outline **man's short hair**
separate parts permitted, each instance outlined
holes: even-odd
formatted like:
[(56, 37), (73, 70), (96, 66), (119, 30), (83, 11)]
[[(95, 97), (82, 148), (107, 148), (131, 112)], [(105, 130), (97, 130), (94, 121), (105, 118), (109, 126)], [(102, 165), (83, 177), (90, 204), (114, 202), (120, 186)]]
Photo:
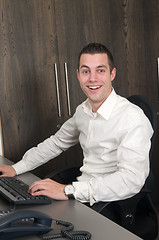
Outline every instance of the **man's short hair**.
[(110, 71), (112, 71), (113, 67), (113, 56), (109, 49), (105, 46), (100, 43), (90, 43), (84, 47), (81, 51), (78, 58), (78, 70), (79, 68), (81, 55), (84, 54), (94, 54), (103, 53), (107, 54), (108, 58), (109, 65), (110, 67)]

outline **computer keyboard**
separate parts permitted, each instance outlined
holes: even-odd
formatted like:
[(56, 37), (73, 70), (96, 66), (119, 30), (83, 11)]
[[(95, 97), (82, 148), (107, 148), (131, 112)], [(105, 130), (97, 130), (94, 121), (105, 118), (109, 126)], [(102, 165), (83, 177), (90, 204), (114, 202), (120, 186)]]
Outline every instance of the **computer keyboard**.
[(12, 204), (18, 205), (35, 204), (49, 204), (53, 201), (51, 199), (45, 196), (37, 196), (35, 197), (33, 196), (28, 193), (29, 185), (28, 185), (21, 180), (15, 177), (0, 177), (0, 195), (2, 196), (8, 201)]

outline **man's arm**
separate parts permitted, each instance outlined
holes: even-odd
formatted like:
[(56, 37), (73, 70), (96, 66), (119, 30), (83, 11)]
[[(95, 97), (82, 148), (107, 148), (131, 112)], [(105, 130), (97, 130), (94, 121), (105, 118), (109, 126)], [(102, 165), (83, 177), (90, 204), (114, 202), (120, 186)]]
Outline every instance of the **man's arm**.
[(61, 152), (76, 144), (78, 141), (78, 136), (79, 134), (75, 126), (73, 117), (67, 121), (65, 122), (57, 133), (44, 141), (37, 146), (32, 148), (26, 152), (21, 160), (11, 166), (0, 165), (0, 172), (2, 172), (7, 176), (12, 176), (17, 174), (18, 175), (28, 171), (32, 170), (41, 165), (61, 154)]

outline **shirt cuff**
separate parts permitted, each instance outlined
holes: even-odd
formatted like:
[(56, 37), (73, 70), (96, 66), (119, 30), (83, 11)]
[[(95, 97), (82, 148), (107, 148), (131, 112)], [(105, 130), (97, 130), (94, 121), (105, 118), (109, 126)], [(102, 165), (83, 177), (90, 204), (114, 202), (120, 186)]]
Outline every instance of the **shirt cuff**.
[(88, 186), (88, 182), (73, 182), (72, 185), (74, 186), (75, 190), (74, 196), (76, 200), (79, 200), (81, 202), (88, 202), (90, 201), (89, 190)]
[(12, 165), (12, 166), (16, 172), (17, 175), (27, 172), (28, 170), (26, 166), (24, 160), (23, 162), (22, 160), (18, 162)]

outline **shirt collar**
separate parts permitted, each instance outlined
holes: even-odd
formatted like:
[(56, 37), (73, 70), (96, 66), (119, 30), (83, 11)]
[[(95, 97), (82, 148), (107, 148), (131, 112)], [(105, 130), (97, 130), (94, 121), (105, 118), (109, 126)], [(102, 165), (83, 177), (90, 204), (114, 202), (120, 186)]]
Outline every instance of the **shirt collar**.
[[(109, 96), (103, 103), (97, 111), (97, 113), (107, 120), (110, 118), (112, 111), (116, 103), (117, 95), (114, 89), (113, 89), (110, 95)], [(92, 116), (91, 112), (92, 110), (91, 106), (89, 102), (89, 99), (88, 99), (84, 102), (83, 102), (82, 106), (85, 112), (86, 113), (91, 116)]]

